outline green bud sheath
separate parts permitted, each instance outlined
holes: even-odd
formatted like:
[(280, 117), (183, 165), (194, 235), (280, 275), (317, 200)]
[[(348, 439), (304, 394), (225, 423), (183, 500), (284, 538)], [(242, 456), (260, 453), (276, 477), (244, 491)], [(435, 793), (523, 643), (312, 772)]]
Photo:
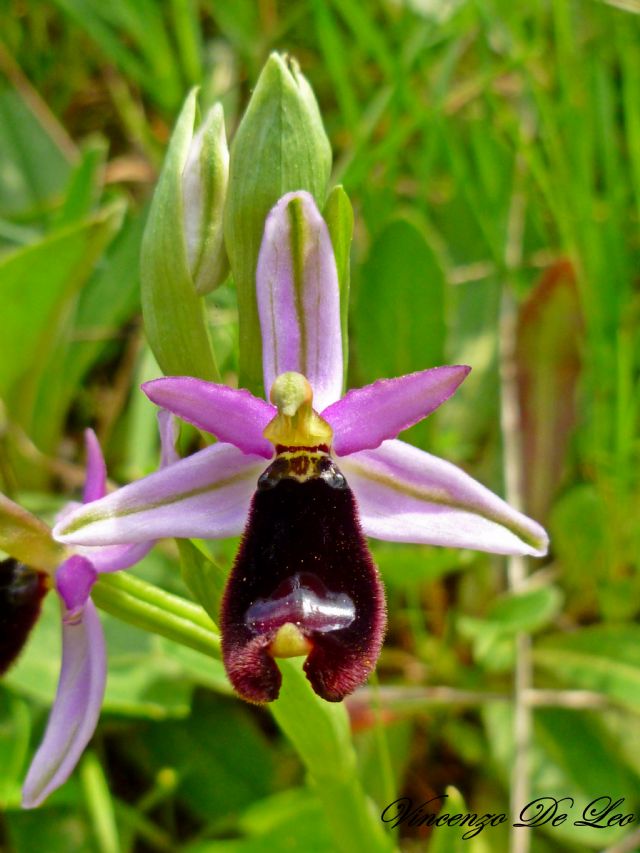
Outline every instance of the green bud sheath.
[(0, 493), (0, 550), (19, 561), (51, 573), (64, 557), (64, 547), (53, 540), (49, 528), (40, 520)]
[(285, 193), (296, 190), (307, 190), (314, 196), (321, 209), (324, 203), (331, 166), (331, 151), (313, 92), (294, 60), (273, 53), (264, 67), (231, 147), (229, 186), (225, 215), (225, 241), (233, 275), (238, 291), (240, 342), (240, 384), (258, 394), (263, 393), (261, 336), (256, 302), (255, 283), (256, 266), (267, 213)]
[(194, 127), (196, 119), (196, 89), (188, 94), (174, 129), (151, 207), (142, 244), (141, 261), (142, 306), (146, 333), (151, 348), (163, 372), (169, 375), (189, 375), (209, 380), (217, 380), (219, 376), (208, 334), (203, 301), (198, 293), (190, 270), (185, 229), (183, 174), (194, 145)]
[(194, 136), (182, 177), (184, 222), (188, 263), (196, 291), (201, 295), (208, 293), (223, 283), (228, 274), (229, 268), (223, 239), (223, 213), (228, 181), (229, 155), (226, 139), (223, 110), (221, 103), (216, 103), (210, 110)]

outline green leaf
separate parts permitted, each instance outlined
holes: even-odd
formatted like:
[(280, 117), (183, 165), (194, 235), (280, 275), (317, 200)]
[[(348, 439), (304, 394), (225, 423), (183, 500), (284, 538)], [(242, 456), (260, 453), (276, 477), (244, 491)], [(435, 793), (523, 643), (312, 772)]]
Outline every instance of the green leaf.
[(3, 771), (0, 777), (0, 808), (15, 807), (19, 805), (21, 800), (21, 789), (29, 744), (31, 725), (29, 709), (27, 703), (2, 687), (0, 691), (0, 765)]
[(92, 597), (97, 606), (131, 625), (180, 643), (217, 659), (220, 655), (220, 637), (213, 629), (211, 619), (200, 606), (130, 574), (120, 573), (102, 573), (92, 590)]
[(92, 827), (95, 833), (99, 853), (120, 853), (121, 848), (115, 819), (113, 799), (105, 773), (95, 753), (88, 750), (84, 755), (80, 767), (80, 775), (87, 808), (91, 818)]
[(180, 555), (181, 574), (186, 585), (196, 600), (207, 612), (215, 624), (219, 617), (221, 601), (226, 579), (222, 568), (216, 565), (203, 546), (186, 539), (176, 540)]
[[(184, 718), (189, 712), (193, 685), (185, 676), (185, 670), (176, 660), (165, 655), (155, 636), (103, 614), (102, 618), (108, 650), (109, 671), (103, 708), (105, 712), (157, 720), (173, 717)], [(61, 657), (61, 630), (60, 607), (57, 596), (50, 594), (45, 600), (40, 617), (18, 662), (5, 677), (6, 683), (14, 689), (48, 707), (52, 705), (58, 681)]]
[(534, 650), (534, 663), (570, 687), (597, 691), (625, 707), (640, 711), (640, 626), (633, 624), (621, 625), (601, 625), (579, 629), (571, 633), (553, 635), (539, 641)]
[(160, 106), (170, 110), (175, 109), (179, 103), (184, 84), (174, 48), (170, 40), (167, 26), (164, 21), (162, 4), (158, 5), (150, 0), (139, 0), (135, 4), (124, 0), (112, 0), (107, 8), (97, 0), (56, 0), (57, 4), (83, 27), (96, 42), (99, 50), (129, 77), (139, 83), (155, 100)]
[(139, 278), (137, 273), (143, 224), (143, 217), (127, 215), (122, 227), (101, 257), (99, 265), (83, 286), (79, 294), (73, 317), (69, 317), (58, 334), (55, 349), (44, 366), (28, 431), (36, 444), (44, 452), (54, 453), (59, 443), (61, 431), (69, 410), (88, 371), (106, 352), (118, 346), (122, 327), (139, 308)]
[(81, 157), (71, 174), (63, 205), (56, 220), (57, 227), (67, 224), (77, 222), (90, 215), (102, 192), (103, 186), (105, 161), (107, 157), (107, 141), (100, 137), (92, 137), (84, 146), (81, 152)]
[(452, 817), (459, 815), (465, 815), (470, 812), (461, 793), (452, 786), (448, 786), (445, 791), (447, 797), (440, 810), (438, 817), (443, 819), (443, 824), (435, 826), (428, 847), (428, 853), (471, 853), (485, 853), (485, 843), (484, 834), (491, 832), (492, 847), (496, 849), (496, 827), (484, 827), (482, 832), (472, 837), (463, 838), (463, 836), (473, 832), (474, 828), (467, 826), (448, 825), (444, 820), (445, 815)]
[(183, 678), (191, 682), (195, 685), (202, 686), (221, 694), (229, 696), (234, 695), (222, 661), (212, 658), (181, 644), (167, 640), (163, 637), (156, 637), (156, 646), (166, 658), (177, 663), (183, 674)]
[[(387, 226), (374, 242), (360, 277), (354, 321), (356, 340), (355, 350), (358, 385), (372, 382), (382, 377), (398, 376), (444, 363), (445, 322), (444, 313), (445, 278), (437, 260), (421, 231), (408, 220), (398, 219)], [(426, 420), (407, 433), (407, 440), (419, 446), (427, 445), (430, 425)]]
[[(571, 798), (560, 803), (558, 811), (568, 813), (566, 821), (555, 826), (548, 823), (541, 830), (556, 842), (573, 843), (583, 849), (592, 847), (599, 849), (612, 843), (628, 830), (616, 826), (600, 829), (574, 825), (588, 805), (595, 799), (607, 795), (626, 798), (628, 807), (619, 811), (632, 811), (640, 780), (627, 764), (622, 745), (610, 738), (595, 714), (572, 709), (540, 708), (535, 711), (535, 723), (529, 759), (531, 784), (529, 804), (539, 797)], [(483, 712), (492, 758), (502, 774), (504, 786), (508, 791), (514, 760), (513, 709), (505, 703), (486, 706)], [(522, 817), (531, 819), (535, 813), (535, 806), (531, 806)], [(518, 811), (522, 812), (528, 803), (517, 804)]]
[(583, 329), (578, 292), (573, 267), (568, 261), (559, 261), (547, 271), (520, 310), (518, 321), (516, 352), (517, 378), (521, 420), (521, 434), (526, 507), (533, 517), (544, 520), (564, 472), (564, 460), (570, 435), (576, 420), (576, 388), (580, 372)]
[(408, 220), (400, 219), (388, 225), (374, 242), (362, 274), (362, 282), (358, 295), (356, 323), (358, 371), (367, 383), (385, 376), (396, 376), (442, 364), (445, 335), (444, 310), (444, 276), (433, 252), (419, 229)]
[[(178, 793), (180, 800), (207, 822), (236, 814), (254, 801), (271, 793), (273, 784), (274, 758), (268, 742), (248, 707), (232, 700), (224, 699), (203, 691), (198, 693), (189, 720), (176, 722), (170, 721), (150, 727), (140, 735), (144, 750), (141, 755), (146, 770), (155, 773), (161, 767), (171, 766), (179, 776)], [(171, 747), (169, 755), (166, 748), (169, 743)]]
[(244, 838), (219, 841), (197, 841), (184, 847), (184, 853), (256, 853), (260, 851), (303, 850), (307, 853), (325, 853), (332, 848), (332, 839), (327, 827), (323, 811), (317, 799), (308, 789), (294, 788), (270, 796), (251, 804), (238, 818), (238, 828), (243, 834)]
[(106, 245), (120, 227), (123, 213), (122, 205), (118, 204), (104, 209), (83, 223), (54, 232), (39, 242), (0, 257), (0, 277), (3, 283), (3, 345), (11, 357), (0, 360), (0, 393), (11, 406), (12, 415), (23, 425), (30, 426), (40, 383), (77, 294), (91, 272), (94, 264)]
[(225, 241), (234, 279), (237, 286), (240, 328), (240, 385), (261, 395), (263, 390), (261, 336), (257, 310), (255, 272), (266, 216), (279, 199), (289, 191), (308, 190), (313, 196), (321, 210), (324, 204), (331, 163), (331, 151), (313, 92), (294, 60), (273, 53), (265, 64), (241, 123), (235, 135), (231, 149), (228, 201), (225, 212)]
[[(5, 816), (9, 849), (18, 853), (26, 853), (33, 850), (47, 850), (47, 853), (68, 853), (70, 840), (73, 839), (73, 853), (96, 853), (95, 840), (90, 825), (78, 803), (74, 802), (70, 808), (42, 808), (35, 810), (22, 810), (10, 812)], [(57, 801), (61, 800), (60, 796), (55, 796)]]
[(467, 616), (459, 616), (457, 622), (461, 634), (472, 641), (474, 656), (483, 666), (492, 671), (506, 670), (513, 665), (515, 651), (514, 640), (517, 634), (523, 632), (532, 633), (545, 627), (558, 613), (561, 607), (562, 599), (560, 591), (555, 587), (548, 586), (523, 592), (502, 596), (493, 604), (484, 618), (478, 618)]
[(348, 325), (350, 282), (350, 253), (353, 236), (354, 222), (353, 209), (348, 196), (343, 187), (339, 185), (333, 188), (327, 199), (323, 213), (329, 232), (335, 256), (340, 294), (340, 313), (342, 337), (344, 372), (345, 380), (347, 375), (349, 348)]
[(546, 626), (559, 612), (562, 602), (562, 595), (556, 587), (550, 586), (543, 586), (534, 589), (502, 596), (493, 603), (487, 615), (487, 621), (495, 625), (497, 629), (505, 633), (514, 634), (521, 632), (533, 632)]
[[(0, 91), (0, 160), (2, 167), (0, 174), (0, 217), (40, 218), (61, 196), (71, 170), (71, 160), (70, 143), (52, 115), (48, 113), (37, 115), (18, 92), (14, 89), (4, 88)], [(66, 144), (64, 150), (60, 144), (61, 137)]]

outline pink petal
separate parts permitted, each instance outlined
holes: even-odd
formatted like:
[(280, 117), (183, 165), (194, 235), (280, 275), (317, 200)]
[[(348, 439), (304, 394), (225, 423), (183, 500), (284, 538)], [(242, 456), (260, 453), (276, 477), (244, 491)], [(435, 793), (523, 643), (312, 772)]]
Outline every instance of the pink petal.
[(53, 535), (60, 541), (78, 545), (108, 545), (140, 543), (166, 537), (224, 538), (243, 532), (251, 498), (256, 489), (257, 479), (266, 466), (262, 457), (247, 455), (231, 445), (219, 443), (109, 494), (100, 501), (83, 506), (68, 516), (54, 528)]
[(386, 441), (377, 450), (366, 450), (340, 460), (340, 466), (357, 499), (362, 526), (366, 535), (385, 540), (420, 543), (478, 550), (504, 554), (524, 554), (542, 556), (547, 552), (548, 536), (542, 527), (511, 507), (456, 466), (399, 441)]
[(153, 402), (200, 428), (216, 436), (220, 441), (234, 445), (247, 454), (257, 454), (269, 459), (273, 456), (273, 447), (262, 435), (264, 429), (275, 414), (275, 408), (243, 389), (237, 389), (189, 377), (166, 377), (145, 383), (141, 388)]
[(452, 395), (471, 370), (465, 366), (446, 366), (433, 368), (392, 379), (383, 379), (362, 388), (351, 390), (342, 398), (322, 412), (322, 417), (329, 422), (334, 431), (334, 449), (338, 455), (343, 456), (359, 451), (378, 447), (384, 440), (394, 438), (401, 432), (426, 417)]
[(87, 456), (86, 469), (86, 476), (83, 497), (83, 502), (87, 503), (101, 498), (106, 494), (107, 474), (105, 463), (101, 448), (95, 433), (92, 429), (85, 429), (85, 440)]
[(174, 463), (180, 459), (176, 446), (179, 431), (177, 421), (172, 413), (164, 409), (159, 409), (157, 413), (157, 417), (161, 443), (161, 448), (160, 467), (162, 468)]
[(94, 732), (98, 720), (106, 682), (106, 658), (103, 632), (93, 603), (89, 600), (85, 606), (82, 620), (74, 624), (63, 624), (63, 648), (61, 672), (56, 696), (42, 743), (37, 751), (27, 775), (23, 790), (23, 806), (28, 809), (38, 806), (47, 796), (64, 783), (72, 772)]
[(265, 391), (267, 396), (276, 377), (287, 371), (300, 372), (308, 378), (314, 393), (314, 407), (319, 411), (337, 400), (341, 394), (343, 368), (338, 280), (335, 260), (328, 229), (309, 193), (298, 191), (283, 196), (268, 215), (256, 270), (257, 296), (263, 343), (263, 363)]
[(78, 546), (74, 548), (75, 552), (90, 561), (97, 573), (109, 573), (129, 568), (141, 561), (156, 543), (152, 540), (147, 542), (135, 544), (125, 544), (98, 546)]
[(55, 582), (56, 588), (67, 610), (74, 617), (78, 615), (88, 600), (91, 589), (97, 578), (97, 573), (92, 563), (82, 555), (74, 554), (60, 565), (55, 574)]

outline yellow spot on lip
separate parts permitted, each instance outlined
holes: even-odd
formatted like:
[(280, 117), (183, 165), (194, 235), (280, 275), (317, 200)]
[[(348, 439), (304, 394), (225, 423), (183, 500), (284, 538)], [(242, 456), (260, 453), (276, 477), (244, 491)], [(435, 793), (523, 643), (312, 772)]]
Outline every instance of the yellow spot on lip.
[(268, 648), (269, 654), (273, 657), (287, 658), (308, 655), (312, 648), (312, 644), (304, 635), (298, 626), (291, 622), (287, 622), (279, 628), (273, 640)]

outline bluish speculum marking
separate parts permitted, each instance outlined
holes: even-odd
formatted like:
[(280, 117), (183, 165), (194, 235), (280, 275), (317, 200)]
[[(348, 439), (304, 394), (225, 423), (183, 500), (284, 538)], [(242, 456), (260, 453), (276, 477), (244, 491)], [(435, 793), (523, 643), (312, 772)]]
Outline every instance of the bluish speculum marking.
[(322, 633), (339, 630), (348, 627), (355, 619), (355, 607), (350, 597), (344, 593), (331, 593), (318, 577), (310, 573), (302, 572), (284, 580), (269, 598), (257, 600), (247, 611), (245, 617), (245, 624), (256, 634), (275, 631), (287, 623), (291, 623), (302, 628), (304, 632), (316, 631)]

